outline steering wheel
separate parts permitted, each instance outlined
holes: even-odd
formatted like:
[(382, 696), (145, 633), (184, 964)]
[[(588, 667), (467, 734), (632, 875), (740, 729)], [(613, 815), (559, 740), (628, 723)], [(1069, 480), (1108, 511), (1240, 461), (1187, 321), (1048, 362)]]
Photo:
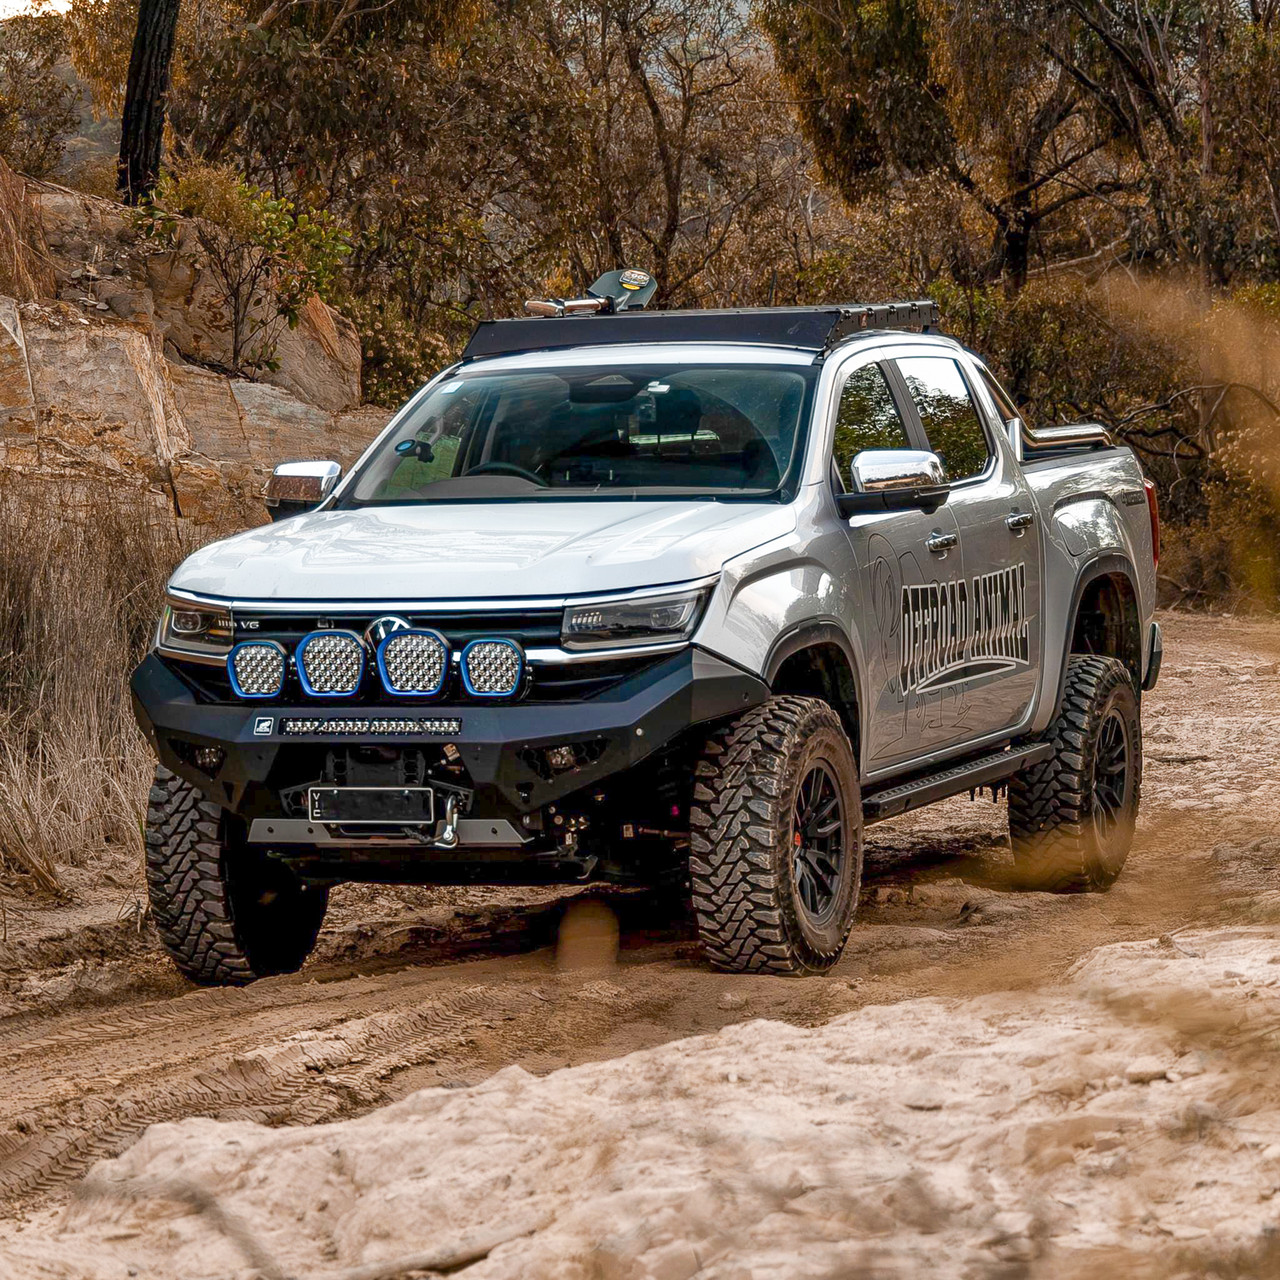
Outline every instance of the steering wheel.
[(464, 474), (471, 476), (489, 473), (497, 473), (514, 475), (532, 482), (541, 487), (549, 487), (547, 481), (535, 473), (517, 464), (500, 461), (491, 461), (470, 469)]

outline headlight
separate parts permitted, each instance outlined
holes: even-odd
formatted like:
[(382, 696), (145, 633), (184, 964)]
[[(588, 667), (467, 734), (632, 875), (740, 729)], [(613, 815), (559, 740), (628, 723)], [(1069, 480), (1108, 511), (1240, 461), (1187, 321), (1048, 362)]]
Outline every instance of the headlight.
[(709, 586), (688, 591), (649, 598), (571, 606), (565, 611), (562, 628), (562, 643), (565, 648), (577, 650), (635, 646), (688, 640), (696, 629), (711, 591)]
[(205, 604), (197, 604), (170, 597), (166, 601), (157, 634), (157, 643), (160, 648), (199, 657), (224, 659), (230, 651), (234, 637), (232, 617), (229, 611)]

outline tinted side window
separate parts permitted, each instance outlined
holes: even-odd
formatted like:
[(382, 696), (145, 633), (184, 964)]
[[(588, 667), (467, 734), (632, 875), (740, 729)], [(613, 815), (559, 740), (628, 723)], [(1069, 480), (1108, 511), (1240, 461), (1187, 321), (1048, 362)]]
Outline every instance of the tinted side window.
[(876, 449), (906, 449), (910, 447), (905, 427), (879, 365), (871, 364), (854, 371), (845, 381), (838, 405), (834, 438), (833, 454), (841, 482), (847, 484), (852, 460), (860, 451)]
[(956, 361), (941, 357), (910, 357), (897, 360), (897, 364), (915, 402), (931, 448), (942, 459), (949, 482), (957, 482), (979, 475), (986, 467), (991, 455), (989, 443), (959, 365)]

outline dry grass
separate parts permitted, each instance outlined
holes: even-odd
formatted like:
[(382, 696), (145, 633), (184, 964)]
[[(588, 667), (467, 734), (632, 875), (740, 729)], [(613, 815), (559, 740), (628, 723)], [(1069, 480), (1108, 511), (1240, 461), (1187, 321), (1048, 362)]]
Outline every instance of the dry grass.
[(0, 294), (25, 301), (41, 296), (53, 296), (57, 291), (40, 220), (27, 193), (27, 180), (16, 174), (0, 159)]
[(176, 563), (193, 548), (193, 536), (137, 494), (13, 477), (0, 484), (0, 873), (52, 893), (61, 889), (60, 866), (82, 866), (108, 851), (134, 856), (141, 850), (141, 824), (154, 761), (132, 717), (127, 688), (128, 675), (150, 642), (165, 581)]

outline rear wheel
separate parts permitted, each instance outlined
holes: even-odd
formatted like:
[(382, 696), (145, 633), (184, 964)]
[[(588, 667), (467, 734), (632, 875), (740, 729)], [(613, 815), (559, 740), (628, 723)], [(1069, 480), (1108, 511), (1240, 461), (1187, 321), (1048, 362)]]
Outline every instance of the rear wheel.
[(148, 809), (146, 833), (146, 865), (149, 899), (158, 934), (170, 956), (186, 976), (203, 985), (242, 985), (268, 975), (297, 971), (313, 949), (327, 906), (327, 888), (308, 885), (283, 864), (236, 839), (230, 817), (182, 779), (162, 767), (157, 769)]
[(820, 699), (776, 696), (727, 725), (710, 739), (696, 768), (690, 860), (693, 905), (703, 947), (713, 966), (730, 971), (821, 972), (838, 961), (854, 919), (862, 873), (862, 819), (857, 767), (849, 741), (835, 712)]
[(1009, 822), (1016, 872), (1024, 887), (1055, 891), (1106, 890), (1116, 881), (1125, 863), (1134, 837), (1141, 788), (1142, 752), (1138, 696), (1127, 668), (1115, 658), (1081, 655), (1071, 655), (1059, 717), (1043, 737), (1055, 744), (1054, 756), (1013, 776), (1009, 789)]

